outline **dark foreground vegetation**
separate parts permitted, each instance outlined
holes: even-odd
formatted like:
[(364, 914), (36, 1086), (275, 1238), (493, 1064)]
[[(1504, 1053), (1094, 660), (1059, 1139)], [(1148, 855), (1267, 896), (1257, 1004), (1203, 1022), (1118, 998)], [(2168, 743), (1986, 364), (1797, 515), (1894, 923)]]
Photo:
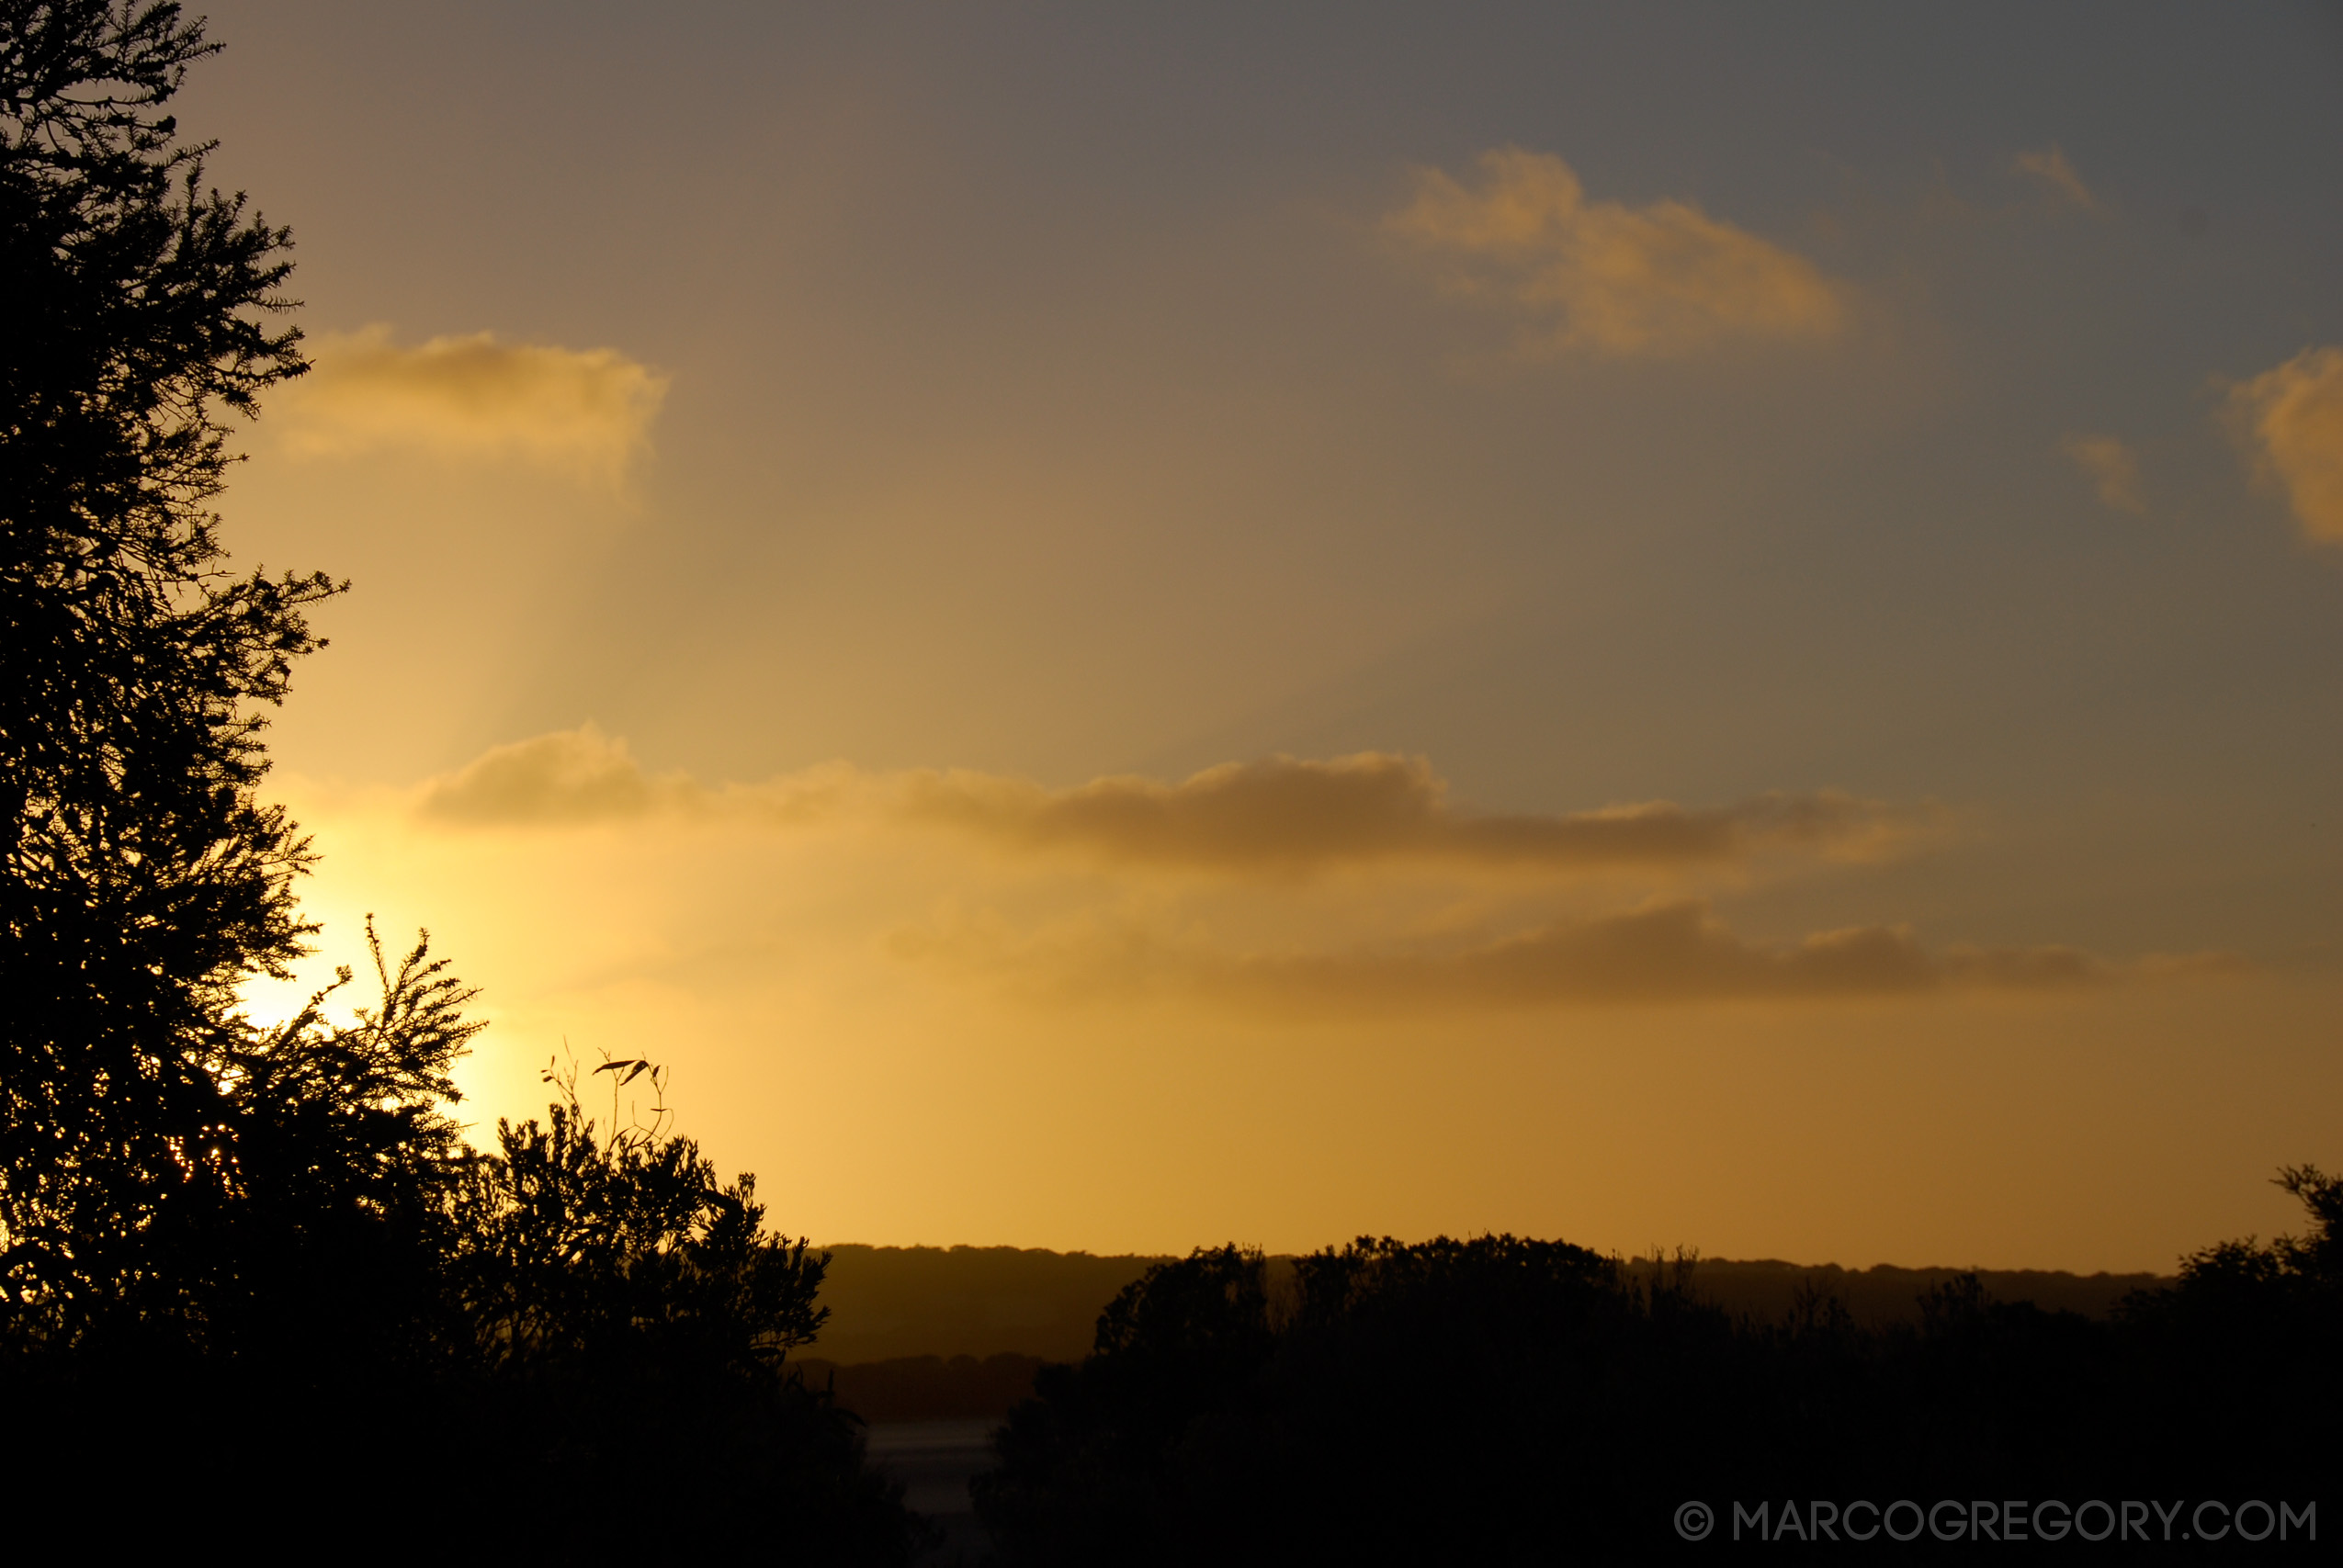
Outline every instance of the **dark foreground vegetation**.
[[(611, 1062), (587, 1075), (587, 1096), (614, 1095), (598, 1126), (567, 1075), (546, 1121), (499, 1128), (495, 1153), (474, 1154), (447, 1113), (470, 995), (418, 946), (401, 962), (373, 952), (377, 997), (352, 1018), (323, 995), (281, 1028), (255, 1025), (236, 992), (306, 951), (293, 886), (311, 856), (295, 826), (260, 798), (263, 718), (315, 639), (305, 614), (341, 589), (325, 577), (232, 573), (209, 508), (230, 464), (231, 423), (305, 365), (283, 315), (289, 236), (205, 184), (203, 145), (183, 142), (164, 107), (211, 47), (175, 6), (132, 0), (0, 0), (0, 1462), (14, 1522), (115, 1558), (146, 1540), (239, 1555), (417, 1556), (903, 1562), (915, 1540), (895, 1493), (863, 1467), (858, 1424), (787, 1365), (820, 1327), (822, 1258), (767, 1233), (749, 1179), (725, 1185), (691, 1141), (673, 1134), (647, 1065)], [(620, 1088), (651, 1102), (647, 1121), (621, 1109)]]
[[(2305, 1237), (2220, 1245), (2191, 1258), (2171, 1286), (2134, 1295), (2107, 1321), (1990, 1300), (1968, 1279), (1929, 1292), (1914, 1322), (1860, 1328), (1836, 1296), (1810, 1293), (1781, 1322), (1737, 1316), (1693, 1295), (1690, 1266), (1653, 1278), (1568, 1244), (1494, 1237), (1410, 1246), (1366, 1240), (1301, 1260), (1280, 1280), (1260, 1254), (1228, 1247), (1157, 1267), (1111, 1304), (1084, 1362), (1049, 1367), (995, 1441), (1001, 1465), (974, 1483), (978, 1508), (1008, 1564), (1610, 1562), (1725, 1550), (1679, 1537), (1675, 1510), (1697, 1498), (1719, 1510), (1795, 1500), (1805, 1530), (1812, 1500), (2263, 1500), (2303, 1506), (2332, 1489), (2339, 1457), (2337, 1327), (2343, 1327), (2343, 1183), (2305, 1168), (2281, 1178), (2310, 1212)], [(1909, 1551), (1964, 1551), (1924, 1531)], [(1796, 1538), (1792, 1551), (1855, 1549)]]

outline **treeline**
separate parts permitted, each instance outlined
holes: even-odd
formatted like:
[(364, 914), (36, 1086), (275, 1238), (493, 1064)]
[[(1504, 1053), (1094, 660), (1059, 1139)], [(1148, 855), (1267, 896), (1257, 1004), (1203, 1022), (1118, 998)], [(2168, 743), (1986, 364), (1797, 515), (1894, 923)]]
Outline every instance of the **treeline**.
[[(999, 1418), (1033, 1392), (1033, 1375), (1045, 1363), (1080, 1360), (1091, 1348), (1101, 1305), (1172, 1257), (1107, 1256), (1006, 1247), (880, 1247), (842, 1245), (828, 1248), (822, 1296), (833, 1314), (816, 1357), (798, 1362), (809, 1381), (833, 1387), (839, 1402), (872, 1421)], [(1694, 1271), (1664, 1258), (1641, 1258), (1621, 1263), (1624, 1281), (1675, 1290), (1737, 1318), (1781, 1321), (1808, 1298), (1829, 1296), (1862, 1328), (1920, 1321), (1922, 1301), (1941, 1287), (1975, 1284), (1993, 1299), (2106, 1318), (2127, 1296), (2169, 1283), (2156, 1275), (1875, 1267), (1864, 1269), (1702, 1258)], [(1263, 1258), (1265, 1287), (1273, 1294), (1290, 1280), (1297, 1262), (1291, 1255)], [(1437, 1339), (1415, 1347), (1411, 1364), (1435, 1376), (1448, 1347)]]
[(1700, 1258), (1696, 1269), (1680, 1274), (1677, 1259), (1653, 1257), (1630, 1259), (1626, 1267), (1649, 1285), (1679, 1281), (1698, 1300), (1737, 1315), (1771, 1321), (1786, 1317), (1808, 1299), (1823, 1295), (1839, 1302), (1857, 1325), (1867, 1327), (1919, 1321), (1930, 1292), (1972, 1280), (1995, 1301), (2030, 1303), (2047, 1311), (2068, 1311), (2097, 1319), (2109, 1316), (2128, 1296), (2169, 1283), (2169, 1278), (2148, 1273), (2080, 1274), (2062, 1270), (1914, 1268), (1881, 1264), (1863, 1269), (1845, 1269), (1833, 1265), (1803, 1265), (1776, 1260), (1742, 1260)]
[[(1172, 1256), (1104, 1255), (1002, 1247), (900, 1247), (832, 1244), (824, 1292), (838, 1319), (824, 1336), (825, 1353), (846, 1364), (922, 1357), (1020, 1355), (1048, 1360), (1074, 1360), (1088, 1353), (1100, 1307), (1158, 1264), (1174, 1260)], [(1921, 1293), (1970, 1273), (1996, 1298), (2104, 1317), (2125, 1295), (2168, 1282), (2157, 1275), (1875, 1266), (1868, 1269), (1703, 1258), (1690, 1287), (1699, 1298), (1737, 1314), (1771, 1318), (1785, 1314), (1801, 1292), (1823, 1292), (1839, 1298), (1860, 1324), (1912, 1319)], [(1626, 1267), (1647, 1272), (1667, 1259), (1630, 1258)], [(1272, 1255), (1272, 1270), (1291, 1267), (1291, 1256)]]
[(980, 1359), (1002, 1353), (1060, 1360), (1077, 1359), (1089, 1349), (1097, 1315), (1105, 1303), (1168, 1256), (1099, 1255), (1005, 1247), (877, 1247), (834, 1243), (824, 1291), (838, 1320), (824, 1338), (825, 1353), (844, 1363), (967, 1355)]
[[(1409, 1245), (1368, 1240), (1298, 1260), (1282, 1283), (1259, 1253), (1228, 1247), (1154, 1268), (1107, 1308), (1089, 1359), (1048, 1367), (995, 1440), (1001, 1463), (973, 1484), (978, 1510), (1007, 1564), (1632, 1562), (1701, 1549), (1676, 1526), (1684, 1505), (1796, 1506), (1804, 1522), (1814, 1500), (1974, 1504), (2029, 1503), (2259, 1501), (2313, 1511), (2337, 1474), (2338, 1328), (2343, 1328), (2343, 1183), (2307, 1168), (2283, 1176), (2310, 1213), (2304, 1237), (2224, 1244), (2195, 1256), (2170, 1285), (2132, 1295), (2106, 1320), (1990, 1299), (1971, 1277), (1930, 1290), (1912, 1322), (1862, 1326), (1834, 1295), (1810, 1292), (1777, 1322), (1734, 1314), (1696, 1296), (1697, 1269), (1653, 1276), (1568, 1244), (1499, 1237)], [(1920, 1530), (1911, 1551), (1951, 1551), (1937, 1531)]]

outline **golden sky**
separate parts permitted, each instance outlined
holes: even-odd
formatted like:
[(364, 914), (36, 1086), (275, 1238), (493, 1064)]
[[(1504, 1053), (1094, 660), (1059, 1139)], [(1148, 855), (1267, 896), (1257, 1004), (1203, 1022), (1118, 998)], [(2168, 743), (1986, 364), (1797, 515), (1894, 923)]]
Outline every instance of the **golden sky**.
[(313, 371), (264, 411), (223, 510), (239, 560), (352, 578), (273, 733), (277, 790), (317, 840), (318, 973), (355, 956), (363, 916), (432, 932), (493, 1021), (466, 1074), (468, 1115), (526, 1114), (551, 1053), (665, 1061), (682, 1122), (817, 1240), (1160, 1250), (1494, 1230), (1817, 1262), (2142, 1269), (2288, 1217), (2273, 1168), (2343, 1147), (2343, 23), (2315, 6), (2213, 10), (1654, 6), (327, 6), (240, 0), (210, 9), (227, 52), (190, 85), (181, 122), (296, 240)]

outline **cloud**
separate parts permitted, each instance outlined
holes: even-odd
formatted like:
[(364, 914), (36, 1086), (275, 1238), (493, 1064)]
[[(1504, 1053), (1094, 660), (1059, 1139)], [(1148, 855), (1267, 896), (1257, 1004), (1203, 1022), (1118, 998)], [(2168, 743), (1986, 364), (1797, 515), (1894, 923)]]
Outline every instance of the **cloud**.
[[(1770, 855), (1875, 861), (1934, 829), (1933, 818), (1836, 795), (1775, 795), (1700, 811), (1661, 803), (1579, 813), (1475, 814), (1449, 804), (1443, 784), (1422, 759), (1377, 754), (1222, 765), (1177, 782), (1111, 777), (1065, 790), (971, 771), (865, 772), (836, 763), (751, 784), (704, 785), (681, 773), (649, 773), (623, 741), (591, 725), (498, 748), (384, 808), (400, 819), (398, 863), (448, 867), (484, 882), (630, 866), (645, 886), (706, 907), (713, 950), (758, 965), (778, 961), (742, 931), (789, 923), (775, 951), (816, 943), (834, 960), (913, 969), (956, 995), (968, 987), (1047, 1005), (1164, 998), (1242, 1012), (1331, 1019), (1602, 1007), (2047, 993), (2123, 983), (2217, 979), (2241, 971), (2236, 958), (2199, 953), (2114, 963), (2066, 947), (1930, 946), (1903, 926), (1865, 922), (1776, 943), (1745, 938), (1678, 879), (1685, 868), (1744, 868)], [(652, 916), (633, 906), (594, 913), (597, 943)], [(560, 835), (592, 829), (592, 853)], [(640, 962), (671, 963), (656, 942)]]
[(2283, 488), (2303, 534), (2315, 540), (2343, 543), (2343, 347), (2312, 348), (2231, 389), (2230, 411), (2263, 471)]
[(1944, 813), (1930, 806), (1904, 811), (1836, 792), (1767, 795), (1734, 806), (1695, 809), (1658, 801), (1568, 814), (1477, 814), (1450, 805), (1445, 785), (1425, 759), (1371, 752), (1320, 761), (1283, 757), (1209, 768), (1175, 784), (1120, 775), (1062, 790), (965, 769), (869, 773), (838, 763), (754, 784), (709, 789), (681, 775), (646, 776), (624, 743), (591, 726), (498, 748), (422, 790), (419, 813), (445, 824), (572, 824), (665, 814), (795, 822), (853, 816), (949, 829), (1012, 852), (1070, 853), (1109, 864), (1285, 874), (1405, 860), (1527, 873), (1726, 864), (1777, 852), (1851, 863), (1889, 858), (1944, 831)]
[(2100, 501), (2110, 507), (2137, 513), (2145, 510), (2136, 456), (2124, 443), (2113, 436), (2071, 434), (2063, 438), (2059, 447), (2094, 484)]
[(1730, 338), (1811, 340), (1832, 336), (1846, 320), (1840, 289), (1802, 257), (1680, 201), (1664, 200), (1641, 208), (1586, 199), (1580, 180), (1561, 158), (1509, 146), (1479, 155), (1480, 186), (1470, 190), (1440, 169), (1418, 168), (1414, 201), (1384, 220), (1387, 233), (1451, 264), (1441, 282), (1453, 292), (1498, 299), (1541, 323), (1525, 345), (1543, 352), (1582, 352), (1613, 356), (1678, 356)]
[(1413, 858), (1528, 870), (1733, 862), (1777, 847), (1849, 860), (1888, 854), (1933, 824), (1929, 814), (1905, 814), (1834, 792), (1770, 795), (1733, 807), (1695, 810), (1659, 801), (1571, 814), (1474, 814), (1449, 805), (1445, 785), (1423, 758), (1370, 752), (1322, 761), (1283, 757), (1216, 766), (1175, 784), (1114, 776), (1059, 792), (1017, 780), (957, 772), (908, 775), (901, 798), (904, 812), (1018, 845), (1081, 850), (1116, 862), (1292, 871)]
[(709, 788), (682, 773), (646, 774), (623, 738), (611, 737), (590, 721), (576, 729), (554, 732), (492, 748), (459, 770), (424, 782), (416, 796), (415, 814), (426, 822), (448, 828), (570, 827), (653, 818), (791, 822), (838, 818), (886, 803), (886, 775), (866, 774), (841, 763), (814, 768), (757, 784)]
[(2104, 210), (2098, 197), (2090, 191), (2063, 151), (2054, 144), (2040, 152), (2021, 152), (2014, 158), (2014, 170), (2036, 180), (2054, 197), (2093, 213)]
[(644, 774), (623, 739), (608, 737), (591, 722), (575, 730), (549, 734), (494, 748), (456, 773), (425, 784), (417, 811), (425, 820), (465, 825), (579, 824), (643, 818), (661, 808), (693, 808), (704, 794), (681, 774), (655, 780)]
[(1910, 996), (1960, 989), (2041, 992), (2105, 984), (2125, 972), (2066, 947), (1925, 949), (1907, 928), (1871, 926), (1821, 932), (1787, 945), (1752, 944), (1726, 930), (1703, 900), (1679, 900), (1624, 913), (1555, 922), (1501, 939), (1443, 951), (1358, 951), (1336, 953), (1230, 953), (1199, 943), (1166, 943), (1142, 931), (1094, 928), (1020, 946), (980, 926), (905, 934), (896, 944), (903, 955), (1010, 977), (1014, 987), (1044, 999), (1083, 1000), (1142, 992), (1183, 994), (1208, 1000), (1316, 1013), (1491, 1010), (1564, 1006)]
[(376, 324), (353, 334), (322, 334), (310, 342), (312, 372), (287, 387), (272, 408), (289, 450), (308, 457), (340, 457), (380, 450), (422, 450), (465, 456), (509, 456), (590, 479), (616, 481), (642, 449), (670, 381), (614, 349), (580, 350), (501, 341), (491, 333), (436, 337), (411, 348), (393, 343), (389, 327)]

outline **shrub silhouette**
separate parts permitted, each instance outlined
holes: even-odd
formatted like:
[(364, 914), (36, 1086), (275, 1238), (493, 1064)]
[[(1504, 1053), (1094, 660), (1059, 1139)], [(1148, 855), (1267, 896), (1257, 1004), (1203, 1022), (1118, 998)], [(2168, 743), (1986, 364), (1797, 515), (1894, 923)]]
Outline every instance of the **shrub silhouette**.
[(2282, 1235), (2267, 1244), (2247, 1238), (2218, 1244), (2188, 1257), (2174, 1285), (2128, 1298), (2120, 1311), (2121, 1326), (2149, 1382), (2140, 1391), (2139, 1427), (2194, 1455), (2194, 1469), (2220, 1487), (2272, 1486), (2271, 1477), (2315, 1476), (2322, 1485), (2334, 1474), (2339, 1448), (2330, 1416), (2343, 1402), (2343, 1182), (2308, 1165), (2283, 1169), (2275, 1181), (2303, 1203), (2310, 1226), (2302, 1236)]
[(742, 1552), (811, 1562), (905, 1562), (917, 1541), (892, 1487), (860, 1467), (857, 1426), (785, 1365), (789, 1351), (812, 1342), (827, 1314), (815, 1303), (827, 1257), (765, 1232), (753, 1177), (725, 1186), (695, 1143), (670, 1131), (660, 1069), (635, 1060), (596, 1068), (647, 1077), (659, 1096), (648, 1122), (620, 1122), (615, 1095), (610, 1121), (599, 1127), (580, 1104), (574, 1071), (547, 1075), (560, 1094), (545, 1122), (499, 1123), (497, 1153), (471, 1161), (458, 1201), (448, 1280), (470, 1337), (465, 1351), (484, 1427), (501, 1433), (507, 1482), (526, 1496), (555, 1495), (587, 1477), (623, 1476), (628, 1493), (645, 1500), (690, 1499), (689, 1506), (582, 1514), (559, 1528), (534, 1517), (515, 1547), (688, 1561)]

